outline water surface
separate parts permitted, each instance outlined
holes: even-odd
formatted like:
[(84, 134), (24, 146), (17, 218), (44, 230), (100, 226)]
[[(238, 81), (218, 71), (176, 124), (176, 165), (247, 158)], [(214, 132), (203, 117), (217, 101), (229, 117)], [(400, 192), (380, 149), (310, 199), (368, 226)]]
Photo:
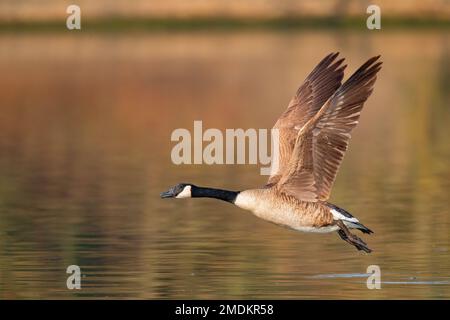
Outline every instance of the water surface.
[[(447, 31), (360, 32), (323, 30), (282, 32), (258, 31), (232, 32), (84, 34), (66, 33), (0, 34), (0, 127), (0, 298), (192, 298), (196, 299), (267, 298), (311, 299), (316, 298), (376, 299), (419, 298), (450, 298), (449, 127), (450, 39)], [(365, 108), (336, 181), (331, 201), (353, 213), (376, 234), (363, 237), (375, 251), (369, 255), (360, 253), (333, 234), (321, 235), (298, 233), (272, 225), (228, 204), (211, 200), (162, 201), (158, 193), (181, 181), (239, 190), (264, 184), (265, 180), (256, 165), (176, 166), (171, 163), (171, 132), (177, 128), (193, 129), (193, 120), (202, 120), (205, 128), (270, 128), (306, 75), (325, 54), (337, 50), (347, 57), (349, 73), (372, 55), (381, 54), (384, 64), (373, 94)], [(73, 264), (79, 265), (83, 274), (81, 290), (67, 290), (66, 285), (66, 267)], [(368, 290), (366, 284), (368, 265), (379, 265), (382, 273), (382, 290)]]

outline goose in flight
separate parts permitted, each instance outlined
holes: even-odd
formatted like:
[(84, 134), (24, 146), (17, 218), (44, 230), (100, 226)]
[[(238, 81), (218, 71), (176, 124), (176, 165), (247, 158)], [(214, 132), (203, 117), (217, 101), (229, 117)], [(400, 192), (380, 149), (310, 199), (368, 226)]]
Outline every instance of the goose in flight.
[(276, 122), (274, 128), (279, 130), (279, 156), (277, 170), (273, 169), (266, 185), (259, 188), (235, 191), (201, 187), (188, 183), (181, 183), (162, 193), (160, 198), (196, 198), (205, 197), (224, 200), (244, 209), (251, 211), (258, 217), (270, 222), (299, 231), (324, 233), (336, 231), (341, 238), (358, 249), (368, 253), (372, 251), (363, 240), (349, 231), (354, 228), (368, 234), (373, 232), (347, 211), (328, 202), (332, 186), (348, 145), (352, 130), (358, 123), (361, 111), (365, 102), (371, 94), (382, 63), (378, 61), (379, 55), (366, 61), (345, 83), (341, 83), (346, 65), (342, 65), (344, 59), (337, 60), (338, 53), (332, 53), (325, 57), (308, 76), (298, 90), (285, 111)]

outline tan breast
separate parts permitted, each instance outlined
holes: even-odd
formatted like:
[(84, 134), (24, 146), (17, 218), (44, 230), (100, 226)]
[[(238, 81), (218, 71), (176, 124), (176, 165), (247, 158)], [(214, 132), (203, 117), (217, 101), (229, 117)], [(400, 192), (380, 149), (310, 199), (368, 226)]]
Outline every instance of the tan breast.
[(319, 202), (306, 202), (298, 200), (294, 197), (279, 193), (275, 190), (271, 188), (265, 189), (254, 189), (241, 192), (237, 197), (235, 203), (238, 206), (252, 212), (258, 217), (267, 221), (301, 231), (319, 231), (317, 230), (308, 230), (308, 228), (320, 228), (329, 226), (333, 224), (333, 217), (328, 208)]

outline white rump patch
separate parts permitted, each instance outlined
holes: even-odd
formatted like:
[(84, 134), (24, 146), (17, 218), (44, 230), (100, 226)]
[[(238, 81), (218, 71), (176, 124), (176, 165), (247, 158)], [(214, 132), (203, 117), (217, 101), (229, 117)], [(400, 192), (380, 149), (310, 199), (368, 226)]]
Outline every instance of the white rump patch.
[(333, 216), (334, 220), (340, 220), (352, 222), (357, 223), (360, 221), (357, 218), (353, 217), (347, 217), (338, 211), (334, 209), (332, 209), (330, 210)]
[(178, 194), (175, 198), (191, 198), (191, 187), (192, 186), (188, 185), (184, 187), (183, 191)]

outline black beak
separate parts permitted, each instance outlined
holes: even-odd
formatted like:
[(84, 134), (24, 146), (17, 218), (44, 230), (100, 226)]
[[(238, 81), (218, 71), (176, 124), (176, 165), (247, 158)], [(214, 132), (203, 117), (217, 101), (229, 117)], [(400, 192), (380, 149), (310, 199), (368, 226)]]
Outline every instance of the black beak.
[(161, 198), (171, 198), (175, 197), (175, 195), (172, 189), (169, 190), (165, 192), (162, 192), (160, 195)]

